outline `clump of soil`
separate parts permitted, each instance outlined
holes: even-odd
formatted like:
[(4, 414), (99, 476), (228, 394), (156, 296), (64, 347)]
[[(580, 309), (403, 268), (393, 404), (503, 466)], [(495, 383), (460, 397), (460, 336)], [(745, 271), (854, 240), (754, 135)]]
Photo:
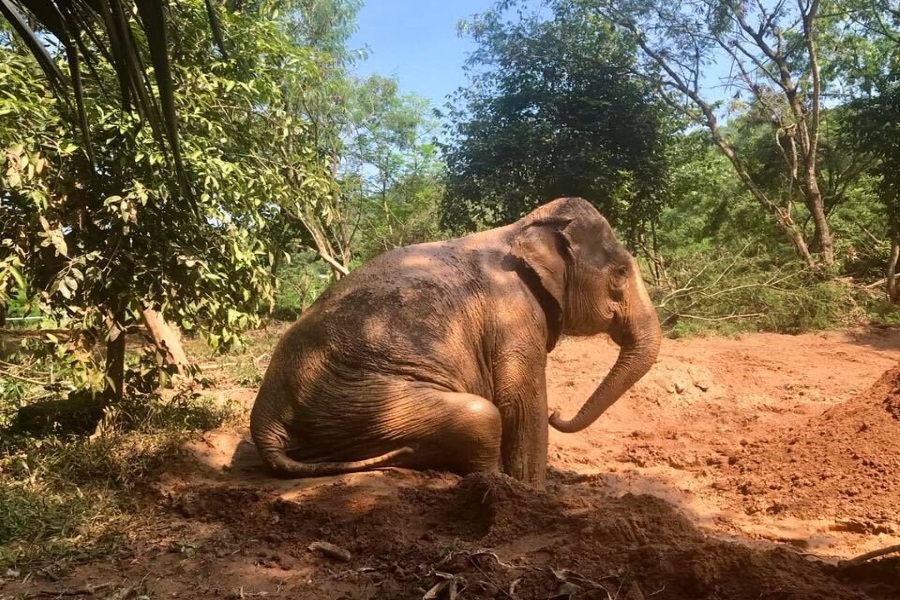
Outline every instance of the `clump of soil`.
[(486, 541), (507, 540), (534, 532), (536, 522), (551, 530), (564, 520), (564, 516), (571, 508), (550, 492), (534, 490), (511, 478), (484, 474), (473, 474), (463, 479), (450, 492), (449, 496), (442, 494), (444, 503), (448, 501), (449, 509), (448, 516), (450, 522), (460, 524), (467, 523), (471, 525), (471, 537)]
[(770, 514), (787, 514), (806, 519), (839, 518), (839, 528), (866, 534), (894, 533), (900, 512), (900, 412), (900, 365), (885, 373), (869, 390), (810, 419), (806, 425), (789, 429), (781, 436), (770, 442), (759, 440), (745, 444), (732, 458), (729, 476), (740, 503), (747, 512), (764, 511)]

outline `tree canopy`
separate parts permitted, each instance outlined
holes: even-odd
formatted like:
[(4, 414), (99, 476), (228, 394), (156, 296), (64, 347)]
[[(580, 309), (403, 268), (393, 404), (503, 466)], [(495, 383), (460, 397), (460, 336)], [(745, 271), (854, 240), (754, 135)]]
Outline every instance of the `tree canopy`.
[[(0, 145), (5, 149), (0, 210), (0, 281), (16, 284), (37, 301), (43, 314), (87, 337), (122, 341), (147, 309), (159, 310), (185, 330), (202, 332), (214, 347), (235, 343), (241, 330), (256, 322), (272, 300), (273, 284), (267, 265), (272, 261), (270, 238), (272, 198), (282, 198), (291, 184), (299, 180), (303, 199), (310, 204), (331, 191), (332, 179), (316, 148), (307, 118), (289, 110), (291, 91), (315, 85), (320, 76), (314, 52), (292, 40), (284, 23), (266, 11), (231, 12), (223, 19), (231, 35), (231, 52), (222, 57), (210, 52), (213, 42), (202, 1), (175, 3), (168, 12), (178, 25), (167, 49), (172, 57), (184, 171), (195, 194), (194, 204), (184, 203), (177, 171), (166, 168), (165, 152), (149, 123), (134, 112), (124, 112), (103, 89), (114, 83), (117, 74), (110, 64), (97, 64), (82, 82), (92, 151), (89, 157), (77, 125), (59, 99), (47, 95), (34, 63), (13, 44), (0, 47)], [(121, 396), (121, 363), (116, 374)]]
[(460, 229), (511, 221), (549, 198), (569, 195), (586, 197), (634, 240), (643, 228), (657, 219), (668, 190), (666, 135), (672, 131), (672, 118), (648, 84), (633, 74), (636, 46), (608, 26), (597, 26), (586, 12), (571, 3), (550, 2), (551, 15), (531, 11), (526, 3), (501, 2), (492, 10), (463, 25), (465, 33), (474, 37), (478, 47), (466, 63), (470, 84), (457, 92), (447, 115), (449, 119), (445, 151), (447, 189), (442, 211), (444, 225)]

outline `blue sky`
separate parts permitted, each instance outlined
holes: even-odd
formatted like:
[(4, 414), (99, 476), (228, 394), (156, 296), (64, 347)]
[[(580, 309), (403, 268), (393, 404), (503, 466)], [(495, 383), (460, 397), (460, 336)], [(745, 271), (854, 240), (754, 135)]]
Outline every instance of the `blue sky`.
[(493, 4), (493, 0), (367, 0), (357, 17), (358, 29), (348, 44), (352, 49), (368, 46), (369, 58), (358, 64), (356, 70), (359, 75), (379, 74), (398, 77), (401, 93), (414, 93), (429, 99), (436, 108), (444, 105), (446, 96), (465, 83), (462, 67), (468, 53), (473, 50), (474, 44), (467, 38), (457, 36), (456, 24), (460, 20), (487, 9)]
[[(494, 0), (366, 0), (357, 17), (358, 28), (348, 44), (351, 49), (367, 49), (369, 57), (356, 65), (356, 73), (362, 76), (376, 74), (398, 77), (401, 93), (414, 93), (429, 99), (434, 107), (444, 107), (447, 95), (466, 83), (462, 68), (467, 55), (476, 47), (470, 38), (458, 36), (456, 27), (459, 20), (487, 10), (494, 4)], [(718, 85), (718, 78), (728, 74), (728, 65), (724, 63), (708, 67), (702, 87)], [(706, 88), (712, 97), (721, 97), (724, 91), (717, 87)]]

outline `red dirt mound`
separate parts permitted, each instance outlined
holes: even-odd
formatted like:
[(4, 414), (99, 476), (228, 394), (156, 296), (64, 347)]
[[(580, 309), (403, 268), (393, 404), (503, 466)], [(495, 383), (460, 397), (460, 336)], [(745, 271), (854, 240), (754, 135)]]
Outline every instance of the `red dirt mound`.
[(807, 519), (824, 518), (841, 518), (840, 527), (859, 533), (894, 533), (900, 512), (900, 376), (899, 366), (885, 373), (869, 390), (810, 419), (805, 426), (791, 428), (773, 441), (758, 440), (744, 444), (730, 459), (730, 482), (738, 503), (748, 512), (764, 511), (770, 514), (787, 514)]

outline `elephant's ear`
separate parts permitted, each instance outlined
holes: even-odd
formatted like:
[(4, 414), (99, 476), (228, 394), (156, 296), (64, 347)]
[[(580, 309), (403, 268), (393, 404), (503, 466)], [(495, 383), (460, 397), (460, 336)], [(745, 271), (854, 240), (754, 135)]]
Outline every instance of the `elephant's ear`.
[(562, 232), (573, 220), (568, 218), (550, 218), (529, 223), (516, 235), (511, 245), (511, 254), (525, 263), (537, 276), (542, 286), (553, 298), (561, 310), (565, 305), (565, 294), (567, 263), (569, 252), (567, 239)]

